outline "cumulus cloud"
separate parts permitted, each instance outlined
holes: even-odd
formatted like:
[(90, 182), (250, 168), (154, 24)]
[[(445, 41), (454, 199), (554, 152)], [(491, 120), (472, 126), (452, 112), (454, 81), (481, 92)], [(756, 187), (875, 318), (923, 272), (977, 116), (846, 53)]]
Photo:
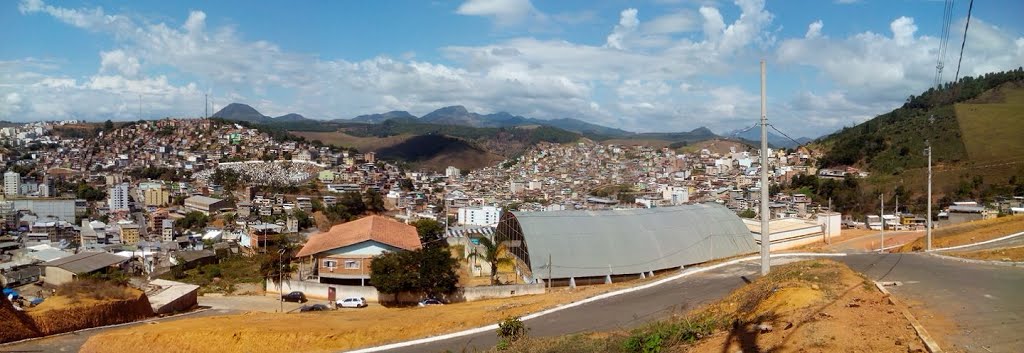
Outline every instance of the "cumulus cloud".
[(128, 55), (122, 50), (100, 52), (101, 60), (101, 73), (117, 73), (129, 77), (135, 77), (139, 75), (140, 64), (137, 58)]
[(821, 33), (821, 29), (823, 28), (823, 23), (820, 19), (816, 21), (811, 23), (808, 27), (808, 29), (804, 37), (809, 39), (820, 37)]
[(634, 7), (621, 11), (619, 23), (615, 27), (611, 34), (607, 37), (606, 46), (616, 49), (625, 49), (623, 42), (624, 38), (634, 32), (640, 23), (637, 17), (638, 11)]

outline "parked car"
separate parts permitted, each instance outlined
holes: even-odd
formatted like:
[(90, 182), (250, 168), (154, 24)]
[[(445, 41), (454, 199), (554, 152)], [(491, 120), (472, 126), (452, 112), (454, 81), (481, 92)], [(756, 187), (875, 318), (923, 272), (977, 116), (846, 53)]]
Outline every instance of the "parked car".
[(421, 307), (439, 305), (444, 305), (444, 304), (441, 300), (430, 298), (426, 298), (428, 299), (421, 300), (417, 305)]
[(364, 297), (350, 297), (337, 301), (336, 303), (338, 307), (356, 308), (360, 308), (367, 307), (368, 305)]
[(298, 310), (301, 312), (326, 311), (330, 310), (330, 309), (327, 305), (321, 304), (314, 304), (312, 305), (304, 305)]
[(289, 302), (293, 302), (304, 303), (308, 301), (306, 297), (303, 292), (299, 291), (294, 291), (287, 294), (282, 295), (281, 298), (284, 301)]

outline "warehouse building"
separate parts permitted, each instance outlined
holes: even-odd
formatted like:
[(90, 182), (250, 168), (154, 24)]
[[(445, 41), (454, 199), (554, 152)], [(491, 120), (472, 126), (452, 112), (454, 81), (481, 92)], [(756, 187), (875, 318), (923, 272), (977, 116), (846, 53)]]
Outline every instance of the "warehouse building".
[(750, 232), (737, 215), (723, 206), (714, 204), (700, 204), (658, 208), (592, 211), (505, 212), (497, 228), (496, 239), (504, 244), (515, 257), (517, 272), (526, 282), (541, 282), (551, 279), (555, 285), (570, 285), (594, 283), (609, 283), (618, 279), (652, 275), (656, 272), (733, 256), (755, 252), (759, 250)]

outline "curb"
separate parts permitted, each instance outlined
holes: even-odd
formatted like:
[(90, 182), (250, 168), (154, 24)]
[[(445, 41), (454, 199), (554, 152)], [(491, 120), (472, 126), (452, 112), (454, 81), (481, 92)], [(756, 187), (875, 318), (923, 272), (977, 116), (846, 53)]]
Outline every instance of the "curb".
[(973, 264), (990, 265), (1009, 267), (1024, 267), (1024, 262), (1010, 262), (987, 260), (981, 260), (962, 258), (953, 256), (943, 255), (932, 252), (926, 254), (928, 255), (943, 259)]
[(202, 308), (196, 310), (175, 315), (160, 317), (155, 317), (142, 320), (110, 325), (93, 327), (55, 334), (37, 337), (29, 338), (17, 341), (8, 342), (4, 343), (0, 343), (0, 347), (52, 338), (95, 330), (113, 328), (138, 324), (142, 324), (160, 321), (162, 320), (186, 316), (196, 314), (210, 310), (213, 308)]
[(928, 334), (926, 330), (907, 308), (890, 294), (891, 293), (880, 283), (876, 281), (873, 281), (877, 289), (884, 294), (891, 304), (897, 306), (906, 318), (911, 324), (918, 336), (923, 342), (930, 353), (941, 353), (942, 351), (937, 342)]
[[(643, 285), (601, 294), (574, 302), (522, 316), (520, 320), (525, 321), (560, 311), (596, 301), (657, 286), (669, 282), (695, 274), (743, 262), (761, 259), (760, 255), (756, 255), (732, 260), (705, 267), (697, 267), (685, 269), (681, 273)], [(353, 350), (346, 352), (353, 353), (364, 353), (377, 352), (435, 342), (485, 332), (494, 332), (498, 327), (497, 323), (491, 325), (435, 336), (384, 345)], [(842, 257), (848, 255), (845, 253), (784, 253), (769, 255), (773, 258), (792, 257)]]
[(1019, 232), (1005, 236), (976, 243), (955, 246), (943, 248), (933, 249), (932, 248), (931, 252), (938, 252), (943, 251), (954, 250), (976, 246), (983, 245), (995, 242), (1013, 238), (1019, 236), (1024, 235), (1024, 232)]

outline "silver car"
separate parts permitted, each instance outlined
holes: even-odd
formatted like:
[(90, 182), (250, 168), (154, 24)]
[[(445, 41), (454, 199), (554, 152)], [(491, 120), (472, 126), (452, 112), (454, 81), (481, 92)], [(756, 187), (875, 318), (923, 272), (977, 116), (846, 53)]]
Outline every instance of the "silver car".
[(368, 305), (364, 297), (350, 297), (337, 301), (336, 303), (338, 307), (351, 308), (360, 308), (367, 307)]

